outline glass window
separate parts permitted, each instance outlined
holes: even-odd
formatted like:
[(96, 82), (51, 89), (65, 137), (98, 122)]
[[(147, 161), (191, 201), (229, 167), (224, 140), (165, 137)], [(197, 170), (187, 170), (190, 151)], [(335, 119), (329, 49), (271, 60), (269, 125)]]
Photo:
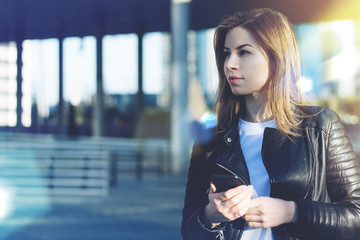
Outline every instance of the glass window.
[(144, 55), (143, 60), (144, 60), (143, 67), (144, 65), (143, 74), (143, 90), (145, 94), (158, 94), (162, 92), (164, 87), (164, 69), (166, 54), (166, 49), (168, 48), (166, 45), (167, 41), (163, 33), (149, 33), (144, 35), (143, 45), (144, 43), (143, 52)]
[[(22, 106), (23, 110), (22, 119), (22, 124), (25, 126), (31, 126), (31, 118), (38, 118), (46, 119), (49, 118), (51, 108), (55, 108), (58, 103), (59, 75), (59, 43), (58, 39), (47, 39), (45, 40), (25, 40), (23, 44), (23, 78), (22, 89), (23, 93), (22, 100)], [(34, 108), (38, 109), (34, 112)], [(33, 116), (31, 117), (32, 111), (33, 111)]]
[(17, 67), (16, 63), (17, 57), (17, 50), (15, 41), (8, 43), (1, 43), (0, 46), (0, 126), (8, 127), (12, 127), (16, 126), (16, 109), (17, 103), (16, 99), (17, 83), (16, 85)]
[(104, 37), (103, 42), (103, 63), (104, 85), (104, 92), (110, 94), (136, 94), (138, 90), (138, 46), (137, 48), (138, 40), (136, 34), (125, 34), (121, 35), (109, 35)]
[(91, 97), (95, 95), (96, 89), (96, 41), (95, 37), (90, 36), (82, 38), (74, 37), (64, 39), (64, 100), (69, 101), (72, 105), (76, 106), (85, 101), (91, 101)]

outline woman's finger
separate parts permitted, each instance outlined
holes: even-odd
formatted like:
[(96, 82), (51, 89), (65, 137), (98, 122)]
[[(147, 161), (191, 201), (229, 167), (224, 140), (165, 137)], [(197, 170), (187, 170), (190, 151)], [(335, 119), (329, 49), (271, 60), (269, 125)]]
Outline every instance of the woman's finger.
[(220, 195), (220, 200), (225, 201), (231, 199), (236, 196), (240, 194), (242, 194), (247, 191), (248, 187), (249, 186), (243, 185), (236, 187), (228, 190), (224, 192), (223, 191), (221, 197)]
[(210, 188), (213, 193), (217, 192), (216, 191), (216, 187), (211, 181), (210, 186)]
[(249, 201), (248, 206), (247, 204), (248, 210), (246, 213), (248, 215), (260, 215), (260, 213), (258, 209), (250, 206), (251, 205), (251, 201)]
[(262, 204), (264, 200), (264, 198), (262, 197), (258, 197), (260, 198), (256, 198), (252, 199), (252, 200), (249, 204), (249, 209), (256, 208), (262, 205)]
[(257, 228), (261, 228), (265, 227), (263, 223), (262, 222), (258, 222), (254, 221), (255, 222), (247, 222), (247, 224), (251, 227)]
[(248, 222), (261, 222), (262, 220), (260, 215), (254, 214), (248, 214), (248, 212), (243, 216), (244, 220), (246, 220)]
[(230, 210), (233, 214), (235, 218), (243, 217), (247, 212), (248, 210), (248, 206), (249, 202), (251, 199), (250, 195), (249, 197), (240, 202), (236, 205), (231, 208)]
[[(231, 198), (228, 198), (222, 201), (222, 205), (227, 208), (230, 208), (237, 205), (242, 202), (246, 199), (251, 199), (251, 194), (248, 189), (248, 188), (244, 187), (246, 188), (241, 188), (239, 192)], [(224, 194), (226, 198), (226, 191)]]

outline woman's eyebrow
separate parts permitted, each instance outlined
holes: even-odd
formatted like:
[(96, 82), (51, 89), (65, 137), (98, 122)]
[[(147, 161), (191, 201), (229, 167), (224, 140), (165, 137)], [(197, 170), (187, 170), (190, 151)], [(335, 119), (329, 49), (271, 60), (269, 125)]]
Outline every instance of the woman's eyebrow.
[[(243, 44), (235, 48), (238, 50), (239, 50), (244, 47), (246, 46), (250, 47), (254, 47), (250, 44), (246, 44), (248, 43), (244, 44)], [(230, 50), (228, 47), (224, 46), (224, 50)]]

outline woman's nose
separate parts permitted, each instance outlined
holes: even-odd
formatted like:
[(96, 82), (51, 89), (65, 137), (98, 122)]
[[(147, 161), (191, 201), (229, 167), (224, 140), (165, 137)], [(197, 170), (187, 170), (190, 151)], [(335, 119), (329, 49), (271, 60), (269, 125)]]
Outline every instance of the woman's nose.
[(228, 59), (226, 63), (226, 68), (231, 71), (231, 70), (235, 70), (239, 69), (239, 63), (235, 56), (232, 54), (231, 54)]

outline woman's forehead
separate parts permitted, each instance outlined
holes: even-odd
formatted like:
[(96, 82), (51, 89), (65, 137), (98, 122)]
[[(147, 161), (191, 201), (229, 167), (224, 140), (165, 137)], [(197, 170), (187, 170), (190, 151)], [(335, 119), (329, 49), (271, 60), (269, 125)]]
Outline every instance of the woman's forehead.
[(238, 26), (233, 28), (228, 31), (225, 37), (225, 42), (224, 47), (231, 49), (234, 49), (246, 44), (253, 46), (253, 47), (261, 49), (260, 47), (251, 33), (251, 32), (244, 28), (240, 26)]

